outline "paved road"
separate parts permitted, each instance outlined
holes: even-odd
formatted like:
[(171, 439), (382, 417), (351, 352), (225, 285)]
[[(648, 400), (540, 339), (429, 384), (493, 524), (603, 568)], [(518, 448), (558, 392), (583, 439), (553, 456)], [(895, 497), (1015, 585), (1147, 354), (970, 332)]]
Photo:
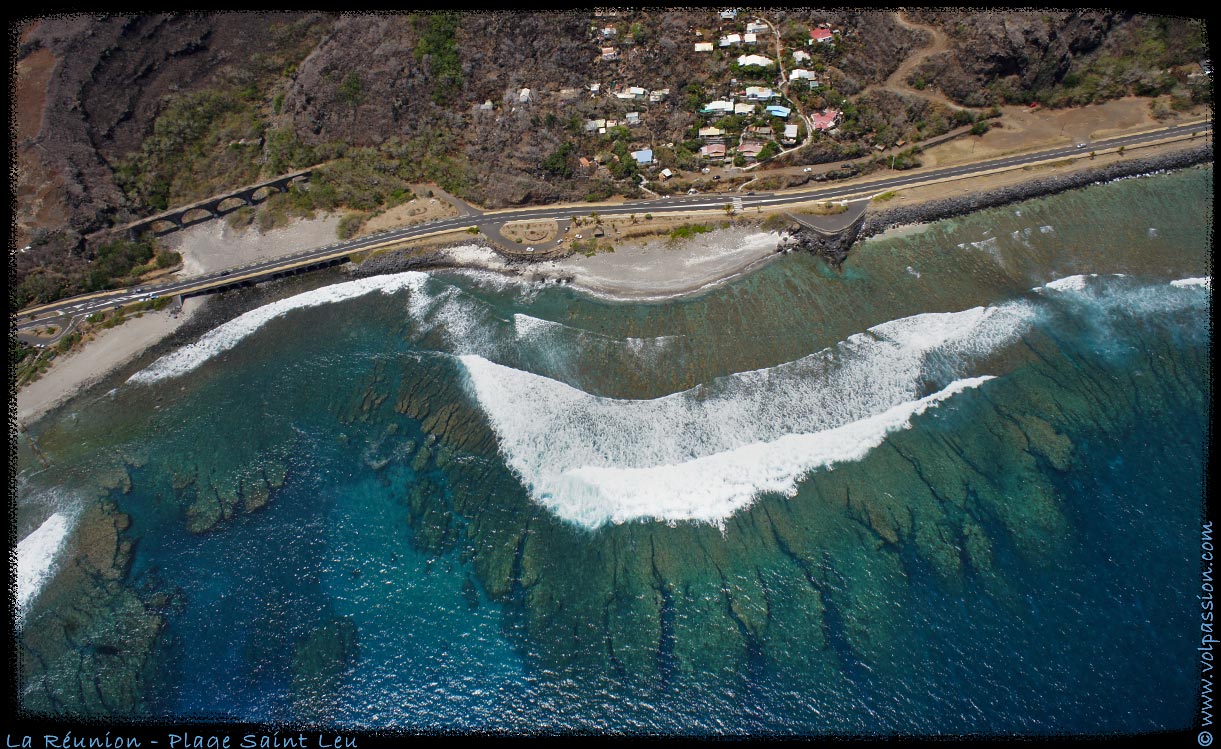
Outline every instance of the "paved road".
[[(1212, 123), (1196, 123), (1165, 128), (1145, 133), (1091, 141), (1086, 147), (1067, 146), (969, 164), (929, 170), (915, 170), (878, 179), (827, 187), (807, 188), (789, 192), (722, 195), (671, 196), (659, 199), (629, 201), (619, 204), (589, 204), (565, 207), (545, 207), (493, 212), (442, 219), (303, 251), (295, 254), (252, 263), (183, 280), (76, 297), (22, 311), (13, 317), (19, 338), (34, 344), (33, 329), (53, 324), (62, 328), (55, 338), (38, 340), (49, 345), (84, 316), (148, 299), (209, 291), (244, 283), (252, 283), (313, 266), (342, 261), (352, 253), (431, 235), (494, 222), (553, 219), (561, 222), (596, 211), (604, 215), (627, 213), (676, 213), (720, 210), (731, 201), (740, 200), (744, 209), (778, 207), (810, 201), (874, 194), (918, 183), (950, 179), (1054, 159), (1087, 155), (1088, 149), (1100, 150), (1195, 133), (1207, 139)], [(524, 250), (514, 256), (526, 257)]]

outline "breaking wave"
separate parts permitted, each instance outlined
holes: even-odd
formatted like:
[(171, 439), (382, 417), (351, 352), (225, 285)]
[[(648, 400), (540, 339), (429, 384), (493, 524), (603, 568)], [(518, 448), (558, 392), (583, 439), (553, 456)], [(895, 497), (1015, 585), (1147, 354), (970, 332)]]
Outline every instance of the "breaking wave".
[(71, 518), (65, 513), (55, 512), (36, 529), (18, 543), (16, 548), (15, 603), (18, 627), (23, 621), (28, 605), (38, 593), (49, 576), (54, 563), (72, 526)]
[(378, 291), (388, 294), (407, 288), (419, 289), (428, 277), (425, 273), (407, 272), (399, 274), (371, 277), (332, 285), (277, 301), (250, 311), (210, 331), (194, 342), (163, 356), (129, 378), (127, 382), (148, 384), (185, 374), (197, 368), (213, 357), (230, 349), (270, 321), (293, 310), (324, 305), (349, 299)]
[(811, 470), (862, 457), (892, 432), (909, 427), (911, 418), (957, 393), (979, 386), (987, 377), (957, 378), (931, 395), (920, 394), (931, 368), (956, 370), (1018, 338), (1036, 314), (1032, 305), (1017, 301), (1000, 307), (977, 307), (960, 312), (922, 314), (885, 323), (804, 358), (770, 368), (729, 375), (685, 391), (650, 400), (623, 400), (595, 396), (552, 379), (498, 364), (476, 355), (461, 356), (473, 393), (496, 431), (503, 456), (537, 501), (563, 519), (589, 528), (647, 518), (669, 521), (693, 520), (719, 523), (766, 491), (792, 494), (801, 478)]

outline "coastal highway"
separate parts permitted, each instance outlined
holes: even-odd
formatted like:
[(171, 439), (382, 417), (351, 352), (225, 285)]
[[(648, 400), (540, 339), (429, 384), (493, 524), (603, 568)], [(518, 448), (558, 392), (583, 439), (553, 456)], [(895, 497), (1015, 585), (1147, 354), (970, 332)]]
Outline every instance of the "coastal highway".
[[(603, 215), (696, 212), (722, 209), (728, 202), (740, 200), (743, 209), (754, 207), (767, 208), (856, 196), (865, 196), (911, 185), (950, 180), (1057, 159), (1084, 157), (1088, 152), (1194, 135), (1203, 139), (1211, 134), (1211, 122), (1197, 122), (1135, 134), (1090, 141), (1086, 144), (1061, 147), (951, 167), (913, 170), (878, 179), (776, 193), (749, 193), (686, 195), (617, 203), (517, 209), (463, 215), (381, 233), (226, 269), (186, 279), (79, 296), (23, 310), (12, 317), (21, 340), (41, 346), (53, 342), (71, 329), (77, 321), (88, 315), (155, 298), (200, 293), (233, 285), (261, 281), (277, 275), (340, 261), (352, 253), (394, 245), (410, 240), (469, 228), (525, 220), (565, 220), (599, 211)], [(35, 329), (51, 325), (59, 329), (53, 337), (37, 338), (31, 335)]]

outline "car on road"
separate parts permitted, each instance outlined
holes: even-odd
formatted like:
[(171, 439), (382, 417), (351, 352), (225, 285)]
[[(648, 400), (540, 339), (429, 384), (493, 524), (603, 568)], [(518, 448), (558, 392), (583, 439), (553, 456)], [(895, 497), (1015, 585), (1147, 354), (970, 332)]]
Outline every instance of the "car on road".
[(713, 179), (716, 180), (722, 179), (721, 178), (721, 176), (719, 175), (713, 175)]
[(582, 234), (577, 233), (575, 236), (576, 239), (580, 239), (582, 238)]
[(534, 251), (534, 247), (530, 246), (531, 247), (527, 247), (526, 250), (529, 253), (533, 253)]
[(1078, 143), (1076, 144), (1076, 148), (1081, 149), (1086, 148), (1087, 144), (1083, 142), (1082, 143)]
[(803, 173), (809, 173), (813, 171), (811, 167), (806, 167), (802, 169)]
[(841, 169), (850, 169), (854, 168), (855, 165), (852, 163), (842, 163), (840, 166)]

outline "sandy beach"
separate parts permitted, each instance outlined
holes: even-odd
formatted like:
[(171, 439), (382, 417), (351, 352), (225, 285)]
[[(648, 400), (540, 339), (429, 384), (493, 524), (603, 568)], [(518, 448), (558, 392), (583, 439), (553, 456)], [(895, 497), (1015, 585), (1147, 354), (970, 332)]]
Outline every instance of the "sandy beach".
[(136, 358), (154, 344), (162, 340), (186, 324), (205, 302), (202, 298), (195, 297), (184, 300), (181, 311), (172, 315), (169, 309), (153, 312), (146, 312), (115, 327), (100, 331), (93, 340), (58, 358), (43, 376), (18, 391), (16, 399), (18, 426), (26, 426)]

